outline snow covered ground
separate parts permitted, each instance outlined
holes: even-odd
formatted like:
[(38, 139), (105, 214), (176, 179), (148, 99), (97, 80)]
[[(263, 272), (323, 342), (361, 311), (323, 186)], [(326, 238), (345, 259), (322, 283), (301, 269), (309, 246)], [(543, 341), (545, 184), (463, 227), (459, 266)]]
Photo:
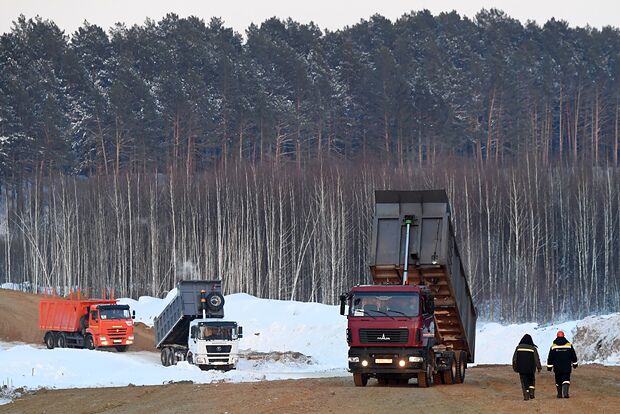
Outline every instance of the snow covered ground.
[[(192, 381), (196, 383), (207, 383), (221, 381), (236, 382), (348, 375), (346, 371), (347, 349), (345, 338), (346, 319), (339, 314), (338, 307), (321, 304), (261, 299), (245, 294), (226, 295), (225, 311), (227, 320), (234, 320), (244, 327), (244, 337), (240, 343), (240, 349), (246, 352), (298, 352), (311, 357), (310, 363), (288, 360), (278, 361), (241, 359), (237, 370), (225, 373), (214, 371), (203, 371), (186, 363), (164, 368), (160, 363), (159, 354), (154, 352), (139, 352), (123, 353), (69, 349), (46, 350), (41, 346), (0, 342), (0, 385), (10, 383), (13, 388), (61, 388), (164, 384), (173, 381)], [(547, 352), (558, 329), (564, 330), (569, 340), (575, 339), (575, 346), (582, 363), (588, 361), (620, 366), (620, 313), (547, 326), (539, 326), (534, 323), (503, 325), (492, 322), (478, 322), (476, 343), (476, 364), (510, 364), (514, 348), (523, 334), (530, 333), (540, 350), (541, 360), (545, 363)], [(120, 299), (136, 311), (136, 320), (149, 325), (176, 293), (172, 290), (165, 299), (142, 297), (138, 300)], [(602, 353), (603, 348), (609, 352)]]

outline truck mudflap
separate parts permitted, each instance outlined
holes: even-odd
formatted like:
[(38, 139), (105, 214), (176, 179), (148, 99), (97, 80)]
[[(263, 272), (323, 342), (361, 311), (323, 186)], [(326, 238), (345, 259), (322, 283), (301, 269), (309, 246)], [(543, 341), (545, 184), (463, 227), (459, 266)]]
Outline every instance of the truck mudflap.
[(421, 372), (425, 372), (426, 368), (428, 351), (422, 348), (418, 349), (394, 347), (387, 348), (383, 347), (368, 347), (364, 348), (350, 348), (348, 354), (348, 370), (353, 373), (374, 374), (416, 374)]

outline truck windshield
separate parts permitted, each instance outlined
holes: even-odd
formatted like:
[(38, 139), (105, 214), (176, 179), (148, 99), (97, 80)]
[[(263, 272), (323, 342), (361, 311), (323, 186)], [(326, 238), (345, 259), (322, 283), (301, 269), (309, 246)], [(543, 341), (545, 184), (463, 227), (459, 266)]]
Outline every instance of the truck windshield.
[(350, 316), (390, 317), (403, 316), (411, 317), (419, 315), (419, 295), (415, 292), (356, 292), (352, 295), (349, 308)]
[(205, 340), (232, 340), (237, 338), (236, 326), (230, 325), (219, 325), (208, 323), (202, 323), (198, 325), (198, 339)]
[(102, 320), (115, 319), (131, 319), (130, 311), (128, 306), (100, 306), (99, 309), (100, 313), (100, 317)]

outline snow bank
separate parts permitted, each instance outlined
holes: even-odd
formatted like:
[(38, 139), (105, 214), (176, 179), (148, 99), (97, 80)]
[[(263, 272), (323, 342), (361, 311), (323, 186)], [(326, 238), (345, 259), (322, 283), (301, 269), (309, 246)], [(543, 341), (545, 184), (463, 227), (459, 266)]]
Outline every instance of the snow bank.
[(620, 365), (620, 313), (609, 315), (587, 317), (579, 322), (576, 327), (574, 334), (574, 344), (579, 357), (586, 361), (590, 361), (607, 365)]
[[(239, 382), (314, 377), (334, 375), (320, 367), (305, 364), (281, 363), (270, 361), (240, 361), (237, 370), (227, 372), (211, 371), (202, 371), (197, 367), (184, 362), (172, 367), (163, 367), (159, 360), (159, 354), (152, 352), (121, 353), (102, 351), (95, 352), (81, 349), (58, 349), (50, 350), (29, 345), (17, 345), (0, 352), (0, 378), (6, 378), (16, 387), (31, 389), (43, 387), (52, 388), (75, 388), (125, 386), (129, 384), (140, 385), (155, 385), (188, 380), (197, 383), (208, 383), (220, 381)], [(342, 371), (335, 374), (342, 375)]]
[(176, 295), (178, 290), (175, 288), (169, 292), (165, 298), (161, 299), (147, 296), (143, 296), (136, 300), (128, 298), (122, 298), (118, 299), (118, 303), (129, 305), (131, 310), (135, 310), (136, 314), (135, 322), (141, 322), (148, 326), (153, 326), (153, 321)]

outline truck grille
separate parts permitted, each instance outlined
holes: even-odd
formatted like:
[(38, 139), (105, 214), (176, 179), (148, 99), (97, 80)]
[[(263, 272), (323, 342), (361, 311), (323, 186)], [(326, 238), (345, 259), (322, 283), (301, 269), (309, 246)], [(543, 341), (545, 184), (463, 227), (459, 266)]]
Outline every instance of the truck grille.
[(212, 345), (210, 346), (206, 346), (207, 352), (207, 353), (211, 354), (212, 353), (230, 353), (231, 349), (231, 345)]
[(365, 343), (407, 343), (408, 339), (409, 333), (407, 329), (360, 329), (359, 332), (360, 342)]
[(121, 339), (126, 337), (127, 332), (127, 328), (111, 328), (107, 330), (108, 334), (108, 336), (112, 339)]

